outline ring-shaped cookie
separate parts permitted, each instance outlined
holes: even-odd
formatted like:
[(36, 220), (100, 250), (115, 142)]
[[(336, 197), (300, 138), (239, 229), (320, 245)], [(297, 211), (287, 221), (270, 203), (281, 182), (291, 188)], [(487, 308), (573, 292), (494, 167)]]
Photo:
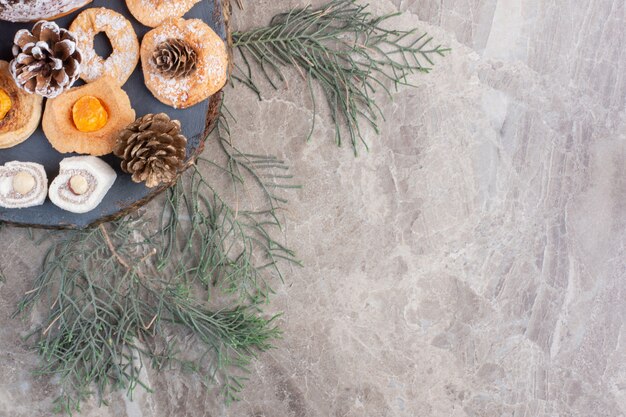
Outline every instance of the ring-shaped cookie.
[[(94, 8), (86, 10), (79, 14), (70, 26), (70, 31), (76, 35), (78, 46), (83, 54), (83, 60), (81, 78), (88, 83), (92, 82), (105, 75), (110, 76), (120, 87), (126, 82), (138, 64), (140, 47), (136, 34), (130, 22), (122, 15), (112, 10), (104, 8)], [(108, 38), (112, 46), (113, 53), (105, 60), (95, 52), (94, 45), (94, 37), (100, 33), (104, 33)]]

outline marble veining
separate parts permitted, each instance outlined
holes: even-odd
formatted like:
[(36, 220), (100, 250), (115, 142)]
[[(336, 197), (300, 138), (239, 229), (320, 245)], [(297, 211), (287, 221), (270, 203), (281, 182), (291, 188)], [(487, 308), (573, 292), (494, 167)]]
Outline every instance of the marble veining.
[[(238, 145), (251, 152), (272, 153), (289, 160), (305, 187), (291, 193), (285, 237), (307, 266), (289, 271), (270, 308), (283, 312), (284, 341), (256, 362), (243, 401), (228, 408), (185, 375), (147, 376), (159, 395), (141, 393), (131, 403), (118, 394), (109, 409), (86, 404), (84, 416), (170, 417), (503, 417), (626, 417), (626, 151), (626, 4), (620, 0), (523, 0), (379, 0), (372, 5), (374, 12), (404, 12), (397, 24), (404, 27), (417, 25), (454, 50), (430, 75), (415, 77), (416, 88), (403, 88), (383, 105), (387, 118), (380, 136), (368, 132), (371, 152), (355, 159), (348, 148), (336, 149), (325, 113), (319, 114), (313, 142), (304, 143), (313, 113), (306, 106), (308, 93), (295, 72), (289, 79), (289, 89), (275, 93), (268, 88), (263, 102), (241, 87), (227, 93), (227, 106), (240, 120), (232, 129)], [(29, 286), (41, 248), (33, 248), (24, 231), (4, 230), (0, 258), (7, 281), (0, 286), (0, 416), (47, 416), (56, 382), (29, 376), (38, 361), (20, 339), (28, 325), (9, 319), (15, 301)], [(300, 0), (245, 1), (246, 11), (235, 14), (234, 25), (242, 30), (266, 22), (277, 12), (302, 4)]]

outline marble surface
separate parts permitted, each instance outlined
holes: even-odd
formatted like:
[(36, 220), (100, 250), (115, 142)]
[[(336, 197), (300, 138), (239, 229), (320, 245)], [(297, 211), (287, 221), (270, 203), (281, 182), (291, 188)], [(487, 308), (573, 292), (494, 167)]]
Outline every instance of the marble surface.
[[(233, 129), (238, 145), (250, 151), (277, 154), (289, 161), (306, 187), (291, 194), (285, 238), (298, 252), (306, 267), (289, 271), (270, 308), (283, 312), (284, 337), (276, 349), (258, 358), (242, 401), (228, 408), (201, 390), (195, 380), (174, 376), (151, 380), (159, 395), (139, 394), (133, 403), (119, 395), (108, 410), (86, 405), (83, 416), (175, 417), (500, 417), (617, 417), (626, 415), (626, 53), (626, 6), (622, 0), (375, 0), (375, 12), (405, 12), (398, 25), (417, 25), (454, 49), (430, 75), (415, 77), (416, 88), (404, 88), (382, 104), (387, 117), (380, 136), (367, 133), (372, 152), (355, 159), (348, 148), (337, 149), (330, 138), (332, 131), (324, 114), (319, 115), (313, 142), (305, 143), (312, 114), (305, 105), (308, 96), (296, 74), (289, 78), (289, 90), (267, 93), (263, 103), (242, 88), (227, 93), (227, 105), (240, 121)], [(55, 385), (29, 376), (38, 360), (20, 339), (28, 326), (8, 318), (17, 298), (28, 288), (43, 249), (31, 246), (24, 231), (4, 230), (0, 258), (7, 280), (0, 284), (0, 417), (47, 416)], [(243, 29), (266, 23), (270, 16), (302, 1), (244, 0), (247, 9), (234, 17), (236, 27)]]

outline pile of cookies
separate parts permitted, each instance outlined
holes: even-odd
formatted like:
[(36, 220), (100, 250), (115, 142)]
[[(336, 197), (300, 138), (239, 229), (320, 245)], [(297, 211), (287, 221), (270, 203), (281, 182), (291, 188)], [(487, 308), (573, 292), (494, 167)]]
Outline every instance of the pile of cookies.
[[(122, 170), (132, 176), (132, 180), (152, 187), (173, 182), (184, 165), (187, 141), (181, 132), (181, 124), (164, 113), (144, 115), (138, 118), (123, 87), (140, 62), (146, 86), (159, 101), (174, 108), (184, 109), (202, 102), (220, 90), (227, 81), (228, 57), (224, 42), (203, 20), (182, 18), (199, 0), (160, 1), (156, 0), (127, 0), (128, 9), (139, 22), (152, 28), (140, 42), (130, 21), (112, 9), (92, 8), (82, 11), (66, 30), (50, 20), (41, 20), (29, 30), (20, 30), (14, 35), (13, 58), (11, 62), (0, 61), (0, 149), (14, 146), (28, 139), (41, 123), (45, 135), (52, 146), (61, 153), (75, 153), (85, 155), (68, 157), (61, 162), (60, 173), (49, 186), (45, 171), (41, 165), (31, 162), (10, 162), (0, 168), (0, 208), (24, 208), (43, 204), (47, 194), (53, 203), (62, 209), (77, 213), (84, 213), (94, 209), (102, 200), (116, 179), (115, 171), (98, 157), (112, 153), (121, 159)], [(38, 5), (40, 0), (18, 2), (12, 14), (10, 5), (0, 11), (0, 18), (15, 21), (25, 20), (26, 16), (39, 16), (47, 6)], [(103, 32), (112, 44), (113, 53), (105, 59), (94, 50), (94, 37)], [(47, 17), (83, 6), (90, 1), (57, 0), (59, 8), (47, 10)], [(83, 86), (73, 87), (78, 78), (85, 82)]]

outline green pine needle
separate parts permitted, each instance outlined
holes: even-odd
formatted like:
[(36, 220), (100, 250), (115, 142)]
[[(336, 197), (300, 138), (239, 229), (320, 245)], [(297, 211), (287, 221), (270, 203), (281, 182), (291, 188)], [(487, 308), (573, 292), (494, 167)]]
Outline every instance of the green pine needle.
[[(150, 390), (143, 377), (146, 364), (163, 371), (172, 368), (200, 374), (207, 385), (220, 386), (227, 402), (237, 400), (244, 385), (249, 364), (259, 352), (269, 349), (280, 333), (274, 322), (277, 317), (266, 318), (259, 308), (272, 292), (271, 282), (283, 279), (284, 265), (300, 265), (294, 253), (277, 238), (282, 229), (281, 214), (287, 202), (282, 192), (294, 187), (287, 165), (275, 157), (248, 154), (233, 147), (226, 118), (221, 118), (211, 159), (200, 159), (169, 192), (159, 221), (130, 217), (94, 229), (49, 234), (50, 247), (35, 285), (20, 302), (15, 315), (25, 315), (34, 308), (46, 312), (30, 335), (44, 361), (38, 374), (60, 376), (61, 392), (55, 404), (58, 411), (70, 414), (79, 411), (82, 402), (95, 394), (103, 405), (110, 390), (124, 389), (130, 397), (138, 386)], [(276, 16), (269, 27), (245, 33), (234, 33), (234, 42), (243, 60), (236, 77), (260, 94), (253, 75), (254, 62), (275, 88), (284, 81), (283, 67), (294, 66), (300, 70), (312, 92), (314, 79), (322, 86), (334, 120), (337, 143), (341, 145), (345, 129), (356, 153), (363, 140), (360, 124), (365, 119), (377, 130), (377, 117), (382, 116), (373, 96), (378, 87), (390, 94), (387, 84), (409, 84), (409, 75), (430, 70), (433, 56), (446, 54), (447, 49), (430, 45), (431, 39), (414, 31), (387, 30), (383, 26), (391, 16), (374, 17), (352, 0), (336, 0), (319, 9), (305, 8)], [(265, 203), (258, 209), (243, 207), (254, 193)]]
[[(161, 271), (183, 277), (188, 281), (200, 282), (208, 289), (219, 288), (222, 293), (236, 296), (241, 301), (251, 301), (255, 303), (266, 301), (272, 290), (269, 281), (273, 278), (284, 279), (281, 269), (281, 263), (300, 264), (293, 251), (286, 247), (273, 236), (283, 228), (279, 216), (287, 200), (280, 194), (281, 190), (297, 188), (285, 162), (274, 157), (244, 154), (231, 144), (228, 126), (223, 117), (217, 128), (216, 144), (224, 158), (223, 164), (200, 157), (195, 167), (168, 192), (168, 200), (161, 217), (162, 228), (161, 239), (165, 243), (161, 251), (158, 264)], [(257, 191), (266, 204), (263, 208), (252, 210), (240, 206), (240, 202), (229, 203), (218, 188), (202, 174), (199, 168), (212, 169), (213, 175), (225, 174), (234, 194), (250, 198), (250, 188)], [(174, 250), (179, 254), (174, 264), (171, 255)], [(182, 217), (190, 220), (185, 225), (179, 221)]]
[(316, 80), (324, 92), (335, 126), (335, 140), (340, 147), (346, 132), (356, 155), (361, 143), (367, 148), (360, 125), (364, 121), (379, 133), (378, 118), (384, 116), (374, 97), (377, 90), (381, 89), (391, 96), (389, 86), (410, 85), (409, 76), (418, 73), (428, 73), (433, 65), (435, 56), (444, 56), (449, 49), (432, 43), (432, 38), (425, 34), (418, 35), (417, 29), (406, 31), (386, 28), (389, 20), (399, 13), (376, 17), (367, 11), (367, 5), (358, 5), (355, 0), (334, 0), (319, 8), (306, 7), (275, 16), (269, 26), (246, 32), (233, 33), (233, 44), (239, 53), (242, 63), (236, 64), (233, 78), (245, 84), (260, 96), (260, 90), (255, 80), (257, 70), (275, 89), (285, 82), (284, 67), (296, 67), (304, 78), (308, 78), (313, 100), (313, 112), (317, 111), (310, 79)]
[[(35, 308), (46, 313), (29, 336), (44, 361), (37, 374), (60, 376), (61, 393), (55, 402), (56, 411), (72, 414), (80, 411), (81, 403), (95, 394), (101, 404), (107, 404), (106, 399), (111, 390), (125, 390), (130, 397), (138, 386), (150, 391), (144, 379), (146, 364), (158, 370), (176, 369), (200, 374), (206, 386), (221, 387), (226, 403), (237, 400), (245, 382), (249, 365), (258, 353), (271, 348), (274, 340), (281, 336), (274, 317), (266, 318), (259, 307), (271, 292), (270, 284), (274, 278), (282, 279), (282, 264), (299, 264), (293, 252), (273, 237), (282, 229), (279, 213), (286, 200), (277, 191), (293, 187), (285, 163), (272, 157), (246, 155), (231, 145), (227, 129), (223, 123), (216, 138), (220, 151), (210, 160), (202, 159), (182, 177), (178, 185), (169, 192), (161, 219), (156, 225), (148, 219), (130, 217), (85, 231), (53, 232), (47, 236), (52, 242), (34, 286), (20, 302), (15, 315), (24, 315)], [(224, 193), (239, 201), (256, 189), (266, 204), (257, 210), (234, 208)], [(205, 177), (199, 167), (225, 173), (226, 183)], [(219, 188), (220, 184), (231, 185), (228, 189)]]

